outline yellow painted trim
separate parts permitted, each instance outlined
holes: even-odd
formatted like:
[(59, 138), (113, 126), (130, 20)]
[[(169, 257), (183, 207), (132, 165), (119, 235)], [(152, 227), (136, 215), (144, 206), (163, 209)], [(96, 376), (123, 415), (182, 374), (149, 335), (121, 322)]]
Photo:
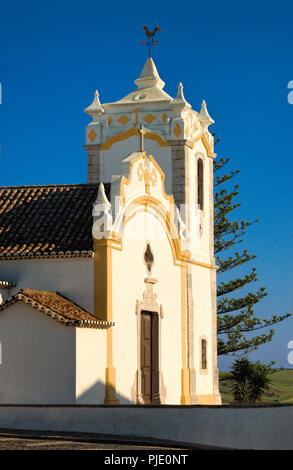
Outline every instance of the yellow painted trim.
[(94, 315), (102, 320), (108, 321), (110, 317), (112, 322), (112, 251), (111, 240), (105, 239), (100, 240), (94, 240)]
[[(138, 129), (136, 128), (131, 128), (126, 131), (116, 135), (108, 138), (100, 147), (100, 150), (109, 150), (114, 143), (124, 140), (130, 137), (135, 135), (139, 136), (140, 134)], [(148, 139), (157, 141), (160, 146), (163, 147), (168, 147), (168, 143), (158, 134), (151, 132), (146, 132), (144, 136), (144, 137)]]
[[(125, 193), (124, 186), (126, 185), (130, 185), (132, 178), (133, 170), (133, 166), (138, 160), (142, 158), (146, 158), (146, 152), (141, 152), (139, 155), (130, 162), (130, 175), (129, 179), (122, 175), (120, 189), (120, 194), (122, 197), (123, 205), (125, 202)], [(165, 191), (165, 174), (158, 164), (157, 162), (151, 154), (150, 156), (148, 156), (149, 159), (153, 164), (157, 170), (161, 178), (161, 185), (162, 193), (164, 197), (170, 204), (174, 205), (174, 199), (173, 195), (168, 195)]]
[(200, 394), (202, 395), (197, 395), (197, 399), (196, 404), (199, 405), (216, 405), (215, 398), (214, 394)]
[(173, 130), (173, 132), (177, 139), (178, 139), (182, 132), (182, 130), (181, 126), (177, 123)]
[(143, 121), (144, 120), (148, 123), (150, 124), (151, 123), (155, 120), (157, 119), (157, 117), (150, 113), (147, 114), (147, 115), (143, 117)]
[(188, 260), (191, 264), (195, 265), (211, 269), (211, 268), (215, 268), (214, 267), (212, 264), (199, 261), (195, 260), (191, 258)]
[(142, 111), (138, 108), (136, 108), (132, 111), (135, 115), (135, 119), (134, 126), (138, 125), (138, 114)]
[(165, 191), (165, 174), (155, 159), (151, 154), (149, 157), (148, 157), (153, 164), (157, 170), (161, 177), (161, 183), (162, 191), (164, 198), (172, 204), (174, 205), (174, 198), (172, 194), (170, 195), (168, 195)]
[[(150, 205), (157, 213), (160, 221), (164, 229), (165, 229), (162, 216), (166, 215), (167, 234), (171, 247), (175, 264), (181, 264), (182, 260), (198, 266), (204, 267), (209, 269), (213, 267), (211, 264), (191, 259), (191, 255), (189, 251), (183, 251), (181, 248), (181, 242), (175, 225), (173, 221), (173, 215), (163, 207), (161, 202), (150, 195), (144, 195), (131, 202), (131, 207), (140, 205), (145, 207), (144, 208), (140, 208), (130, 217), (126, 210), (123, 229), (121, 237), (117, 239), (117, 235), (114, 233), (109, 233), (107, 239), (95, 240), (95, 243), (111, 245), (113, 249), (122, 250), (123, 248), (123, 238), (126, 222), (130, 220), (138, 211), (147, 210), (147, 206)], [(142, 152), (130, 162), (130, 175), (129, 179), (124, 176), (121, 177), (120, 193), (124, 205), (125, 203), (125, 186), (131, 185), (134, 164), (140, 159), (146, 158), (146, 152)], [(148, 156), (148, 157), (157, 170), (160, 176), (162, 193), (165, 199), (170, 205), (172, 207), (174, 207), (174, 199), (173, 195), (168, 195), (165, 191), (165, 187), (164, 183), (165, 179), (165, 174), (152, 155)], [(159, 211), (161, 207), (163, 210)]]
[(203, 131), (201, 135), (200, 135), (192, 141), (192, 148), (194, 148), (195, 143), (199, 140), (201, 140), (207, 152), (207, 155), (210, 157), (215, 157), (216, 155), (213, 151), (213, 150), (209, 144), (207, 139)]
[(97, 136), (97, 134), (94, 129), (91, 129), (89, 133), (88, 132), (88, 137), (92, 143), (93, 142), (94, 142)]
[(144, 158), (146, 157), (146, 153), (145, 152), (141, 152), (137, 157), (130, 161), (130, 176), (131, 177), (127, 178), (123, 175), (121, 179), (120, 190), (120, 197), (121, 195), (123, 206), (125, 203), (125, 192), (124, 187), (125, 185), (129, 186), (132, 180), (133, 168), (134, 163), (136, 162), (143, 157)]
[(201, 139), (204, 146), (207, 152), (207, 154), (209, 157), (214, 156), (214, 153), (210, 146), (206, 137), (204, 133), (203, 132)]
[(181, 265), (182, 261), (187, 261), (190, 257), (190, 252), (182, 250), (181, 246), (181, 242), (178, 234), (177, 229), (172, 219), (169, 211), (167, 211), (157, 199), (151, 196), (139, 196), (136, 200), (132, 201), (132, 207), (135, 206), (134, 211), (130, 214), (126, 214), (122, 235), (122, 239), (123, 241), (123, 236), (127, 222), (140, 212), (144, 212), (147, 211), (147, 206), (150, 206), (156, 213), (149, 213), (158, 219), (161, 224), (167, 235), (171, 248), (173, 256), (174, 264)]
[(113, 365), (113, 326), (107, 330), (107, 365), (105, 373), (105, 395), (104, 404), (110, 404), (112, 405), (120, 403), (116, 396), (116, 373), (115, 369)]
[(127, 117), (129, 116), (123, 115), (118, 119), (117, 118), (117, 122), (118, 122), (122, 125), (128, 124), (127, 123), (131, 120)]
[(182, 405), (187, 405), (191, 404), (190, 391), (190, 377), (189, 370), (187, 367), (187, 332), (186, 309), (186, 264), (184, 263), (181, 268), (181, 320), (182, 354), (182, 358), (181, 381), (181, 396), (180, 401)]
[[(111, 322), (113, 319), (112, 304), (112, 256), (113, 240), (104, 239), (100, 240), (94, 240), (94, 315), (104, 320), (111, 318)], [(105, 372), (105, 395), (104, 404), (118, 404), (119, 402), (116, 396), (115, 371), (113, 364), (113, 327), (110, 327), (107, 331), (107, 366)]]

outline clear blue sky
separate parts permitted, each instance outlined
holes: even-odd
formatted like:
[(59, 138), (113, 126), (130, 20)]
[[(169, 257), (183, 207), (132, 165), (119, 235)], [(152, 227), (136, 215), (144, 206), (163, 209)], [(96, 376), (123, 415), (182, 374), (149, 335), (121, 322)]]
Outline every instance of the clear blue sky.
[[(219, 156), (230, 156), (232, 168), (239, 168), (240, 200), (243, 204), (236, 215), (242, 218), (259, 218), (260, 222), (249, 231), (243, 247), (259, 255), (255, 263), (260, 281), (252, 287), (266, 286), (270, 294), (255, 307), (257, 314), (267, 316), (291, 311), (293, 302), (292, 287), (292, 165), (293, 106), (288, 103), (288, 82), (293, 79), (293, 5), (292, 1), (212, 1), (207, 2), (156, 0), (141, 3), (133, 0), (100, 2), (96, 1), (17, 1), (2, 3), (0, 15), (0, 81), (2, 85), (3, 103), (0, 107), (0, 142), (2, 149), (0, 161), (0, 185), (8, 185), (86, 182), (86, 154), (82, 147), (88, 118), (82, 110), (91, 103), (95, 89), (99, 89), (101, 102), (115, 101), (134, 89), (133, 82), (140, 72), (146, 58), (147, 51), (141, 44), (144, 23), (151, 28), (158, 24), (162, 30), (159, 36), (160, 46), (154, 49), (153, 56), (161, 76), (166, 83), (165, 90), (174, 97), (179, 80), (183, 82), (186, 99), (199, 111), (201, 99), (206, 99), (209, 112), (216, 122), (213, 129), (222, 140), (215, 149)], [(275, 328), (276, 333), (273, 341), (250, 356), (263, 361), (276, 360), (278, 365), (293, 367), (287, 364), (287, 342), (293, 338), (293, 319), (289, 319)], [(229, 362), (220, 360), (220, 368), (226, 368)]]

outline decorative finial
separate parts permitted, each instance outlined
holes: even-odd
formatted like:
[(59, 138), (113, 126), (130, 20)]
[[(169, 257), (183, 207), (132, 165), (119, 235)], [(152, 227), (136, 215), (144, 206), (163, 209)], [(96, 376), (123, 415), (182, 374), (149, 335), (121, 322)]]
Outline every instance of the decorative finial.
[(111, 208), (111, 204), (108, 199), (105, 192), (105, 188), (103, 183), (101, 182), (99, 185), (97, 199), (96, 197), (95, 205), (98, 204), (104, 206), (108, 209)]
[(143, 29), (145, 30), (145, 34), (147, 38), (147, 41), (143, 40), (140, 42), (148, 47), (149, 51), (149, 59), (151, 56), (151, 46), (156, 46), (159, 44), (158, 41), (154, 41), (154, 36), (157, 31), (160, 32), (161, 32), (161, 30), (159, 26), (156, 26), (152, 33), (144, 24)]
[(105, 112), (100, 102), (99, 95), (98, 91), (96, 90), (94, 94), (94, 99), (91, 105), (84, 110), (84, 112), (90, 115), (95, 119)]
[(208, 128), (212, 123), (213, 125), (215, 121), (211, 118), (208, 112), (205, 100), (203, 100), (202, 103), (200, 112), (198, 116), (199, 121), (200, 121), (203, 126), (203, 127)]
[(142, 152), (144, 152), (144, 136), (145, 132), (143, 124), (142, 126), (141, 124), (139, 129), (140, 139), (140, 147), (139, 151)]
[(179, 82), (177, 94), (175, 100), (173, 100), (172, 106), (183, 106), (189, 108), (191, 108), (191, 106), (186, 100), (183, 93), (183, 87), (182, 82)]

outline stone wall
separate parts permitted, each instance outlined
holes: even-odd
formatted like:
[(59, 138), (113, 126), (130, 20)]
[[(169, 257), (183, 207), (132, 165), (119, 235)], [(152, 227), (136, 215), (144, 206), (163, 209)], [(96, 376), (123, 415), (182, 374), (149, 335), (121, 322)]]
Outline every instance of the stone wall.
[(16, 406), (0, 405), (0, 428), (16, 429), (95, 433), (116, 436), (134, 436), (144, 438), (149, 438), (195, 446), (236, 449), (271, 449), (278, 450), (293, 449), (293, 405), (249, 406), (236, 407), (231, 405), (219, 406), (118, 406), (65, 405), (55, 406), (22, 405)]

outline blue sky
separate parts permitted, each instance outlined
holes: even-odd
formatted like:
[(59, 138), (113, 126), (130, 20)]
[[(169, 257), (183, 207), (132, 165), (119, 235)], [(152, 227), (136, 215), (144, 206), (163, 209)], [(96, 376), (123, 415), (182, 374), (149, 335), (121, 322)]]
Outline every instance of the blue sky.
[[(243, 247), (259, 256), (253, 264), (257, 267), (259, 282), (252, 287), (266, 286), (270, 294), (256, 306), (256, 313), (263, 317), (292, 311), (292, 286), (292, 165), (293, 106), (288, 103), (288, 82), (293, 79), (293, 42), (292, 38), (293, 4), (289, 1), (230, 1), (220, 2), (213, 0), (208, 2), (153, 0), (141, 4), (136, 1), (58, 1), (43, 2), (14, 0), (13, 4), (2, 4), (0, 18), (0, 81), (2, 85), (2, 104), (0, 108), (0, 185), (41, 184), (86, 182), (86, 154), (82, 147), (88, 118), (82, 110), (91, 103), (95, 89), (99, 89), (101, 102), (115, 101), (134, 89), (133, 81), (139, 75), (148, 53), (141, 43), (144, 23), (151, 28), (158, 24), (162, 30), (159, 36), (160, 46), (154, 49), (153, 56), (168, 93), (175, 96), (179, 80), (183, 82), (185, 96), (195, 109), (199, 110), (202, 99), (206, 100), (210, 114), (217, 121), (212, 130), (222, 139), (216, 148), (218, 155), (231, 157), (231, 169), (239, 168), (241, 172), (237, 179), (242, 205), (235, 216), (248, 219), (260, 218), (259, 222), (249, 230)], [(274, 340), (250, 356), (265, 361), (276, 360), (278, 364), (289, 368), (287, 342), (293, 338), (293, 318), (277, 326)], [(220, 359), (220, 368), (228, 368), (229, 361)]]

